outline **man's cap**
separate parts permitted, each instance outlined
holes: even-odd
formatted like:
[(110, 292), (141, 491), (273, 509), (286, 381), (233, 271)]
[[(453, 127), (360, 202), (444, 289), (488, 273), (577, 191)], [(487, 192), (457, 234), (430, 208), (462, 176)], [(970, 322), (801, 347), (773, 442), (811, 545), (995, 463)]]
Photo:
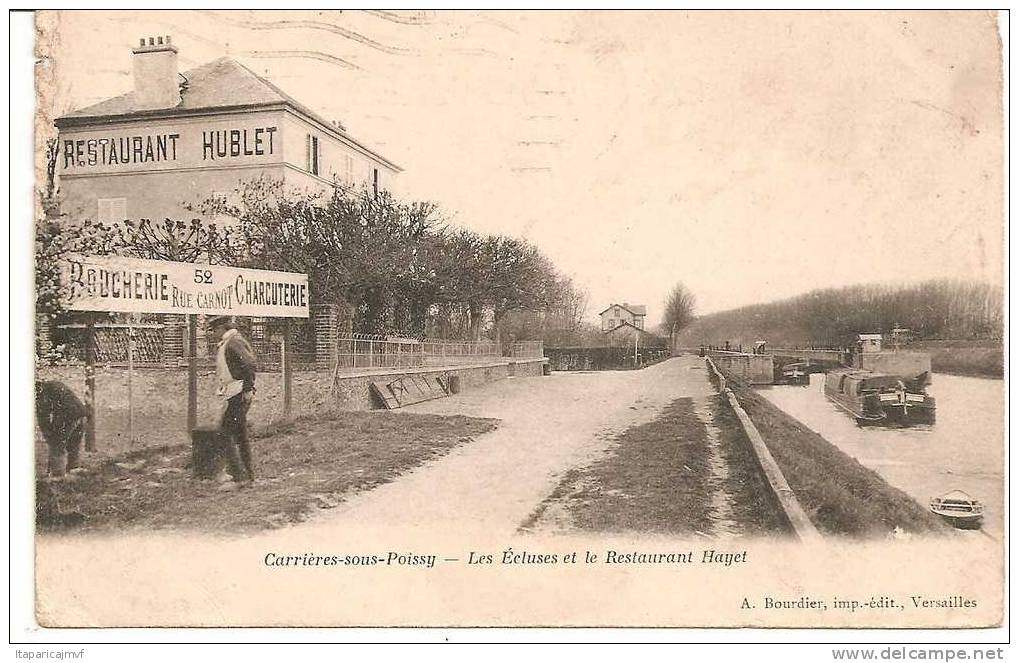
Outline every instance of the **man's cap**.
[(211, 330), (221, 325), (227, 325), (232, 324), (232, 317), (225, 315), (221, 315), (219, 316), (215, 316), (211, 318), (207, 321), (207, 328)]

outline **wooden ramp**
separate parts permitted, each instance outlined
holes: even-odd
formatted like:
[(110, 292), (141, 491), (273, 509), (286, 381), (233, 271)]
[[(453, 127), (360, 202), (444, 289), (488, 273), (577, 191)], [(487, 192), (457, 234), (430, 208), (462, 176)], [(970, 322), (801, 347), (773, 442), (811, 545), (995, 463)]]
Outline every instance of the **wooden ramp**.
[(390, 381), (375, 380), (371, 381), (371, 389), (387, 409), (394, 409), (420, 402), (447, 396), (449, 392), (448, 385), (438, 376), (423, 376), (413, 375), (403, 377)]

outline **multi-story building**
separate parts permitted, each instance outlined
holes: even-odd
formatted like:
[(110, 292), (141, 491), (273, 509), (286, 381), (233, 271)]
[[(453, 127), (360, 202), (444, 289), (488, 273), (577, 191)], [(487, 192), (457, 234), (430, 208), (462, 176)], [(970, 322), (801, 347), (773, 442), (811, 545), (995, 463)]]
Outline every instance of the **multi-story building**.
[[(237, 61), (224, 57), (182, 73), (178, 72), (178, 51), (169, 37), (145, 38), (132, 52), (133, 90), (57, 118), (59, 152), (57, 158), (61, 215), (71, 223), (88, 218), (105, 222), (128, 219), (189, 219), (200, 215), (205, 200), (230, 198), (247, 182), (261, 177), (283, 182), (285, 190), (329, 191), (336, 183), (373, 192), (389, 189), (400, 168), (349, 135), (340, 123), (325, 119)], [(344, 326), (342, 310), (331, 302), (313, 302), (309, 351), (326, 360), (334, 353), (337, 334)], [(164, 316), (163, 354), (171, 357), (182, 352), (182, 316)], [(252, 318), (255, 340), (262, 337), (266, 321)], [(201, 337), (196, 352), (204, 352)]]
[(340, 123), (328, 121), (235, 60), (224, 57), (179, 74), (176, 49), (169, 37), (146, 38), (132, 51), (134, 90), (57, 118), (60, 152), (58, 156), (62, 214), (71, 220), (89, 218), (105, 221), (128, 219), (190, 218), (196, 215), (192, 208), (211, 198), (228, 196), (246, 181), (262, 176), (283, 181), (287, 188), (322, 190), (336, 182), (376, 191), (387, 188), (400, 168), (350, 136)]
[(646, 305), (635, 305), (623, 302), (623, 304), (613, 304), (609, 307), (600, 313), (602, 331), (608, 331), (625, 324), (628, 324), (640, 330), (644, 330), (644, 322), (646, 315)]

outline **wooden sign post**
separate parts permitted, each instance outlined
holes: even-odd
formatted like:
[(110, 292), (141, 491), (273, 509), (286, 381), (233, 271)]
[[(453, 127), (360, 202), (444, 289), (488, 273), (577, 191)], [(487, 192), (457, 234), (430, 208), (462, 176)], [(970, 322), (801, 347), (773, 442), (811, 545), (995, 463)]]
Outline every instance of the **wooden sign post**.
[(193, 314), (187, 314), (187, 386), (188, 390), (187, 411), (187, 431), (195, 430), (197, 423), (197, 316)]
[(284, 419), (289, 421), (292, 416), (292, 358), (289, 346), (290, 344), (290, 325), (288, 321), (285, 327), (281, 345), (281, 360), (282, 364), (281, 368), (283, 380), (283, 413)]
[(283, 420), (288, 421), (292, 418), (292, 358), (289, 350), (290, 340), (290, 325), (288, 321), (282, 334), (273, 334), (271, 340), (275, 341), (280, 343), (280, 368), (283, 385)]
[(87, 416), (85, 435), (85, 451), (95, 452), (96, 448), (96, 429), (95, 384), (95, 366), (97, 351), (95, 326), (93, 318), (89, 316), (86, 327), (85, 365), (84, 369), (85, 375), (85, 405)]

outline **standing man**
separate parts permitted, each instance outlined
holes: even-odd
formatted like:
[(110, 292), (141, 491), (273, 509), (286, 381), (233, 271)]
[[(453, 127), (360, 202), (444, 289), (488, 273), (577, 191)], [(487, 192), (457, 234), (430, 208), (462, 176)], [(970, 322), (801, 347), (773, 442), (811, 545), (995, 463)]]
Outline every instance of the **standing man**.
[(255, 389), (256, 361), (251, 347), (236, 328), (229, 316), (216, 316), (207, 325), (219, 342), (217, 351), (216, 370), (218, 388), (217, 393), (223, 400), (223, 411), (220, 427), (221, 431), (229, 440), (227, 459), (235, 482), (248, 481), (249, 485), (254, 482), (254, 472), (247, 426), (247, 415)]

